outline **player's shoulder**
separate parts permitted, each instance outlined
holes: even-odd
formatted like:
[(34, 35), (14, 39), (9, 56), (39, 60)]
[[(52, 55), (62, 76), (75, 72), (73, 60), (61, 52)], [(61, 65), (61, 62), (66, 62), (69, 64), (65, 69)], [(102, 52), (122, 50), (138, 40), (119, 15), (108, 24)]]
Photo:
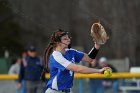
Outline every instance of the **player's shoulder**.
[(68, 49), (66, 49), (66, 52), (73, 53), (84, 53), (80, 51), (72, 48)]
[(54, 51), (53, 50), (52, 55), (60, 55), (62, 53), (58, 51)]
[(74, 52), (78, 50), (72, 48), (68, 49), (68, 48), (64, 50), (67, 52)]
[(53, 51), (51, 55), (50, 54), (50, 58), (53, 57), (58, 57), (62, 55), (61, 52), (57, 51)]

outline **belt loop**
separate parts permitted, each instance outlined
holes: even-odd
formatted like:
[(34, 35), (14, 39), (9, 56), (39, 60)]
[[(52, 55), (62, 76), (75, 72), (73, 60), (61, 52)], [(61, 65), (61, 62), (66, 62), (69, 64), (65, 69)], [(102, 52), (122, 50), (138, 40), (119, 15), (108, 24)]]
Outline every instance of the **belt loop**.
[(70, 89), (63, 89), (62, 92), (70, 93)]

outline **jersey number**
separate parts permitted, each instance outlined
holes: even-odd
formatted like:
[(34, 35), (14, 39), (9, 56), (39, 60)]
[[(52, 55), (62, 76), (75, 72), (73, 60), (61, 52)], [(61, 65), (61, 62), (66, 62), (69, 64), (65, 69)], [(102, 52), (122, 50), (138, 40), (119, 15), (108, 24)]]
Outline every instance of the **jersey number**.
[(71, 77), (73, 75), (73, 71), (69, 71)]

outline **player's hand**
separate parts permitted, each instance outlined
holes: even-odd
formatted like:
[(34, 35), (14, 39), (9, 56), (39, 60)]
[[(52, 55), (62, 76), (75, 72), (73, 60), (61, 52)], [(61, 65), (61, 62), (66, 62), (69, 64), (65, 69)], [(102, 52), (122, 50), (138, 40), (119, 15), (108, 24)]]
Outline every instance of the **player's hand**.
[(19, 88), (17, 89), (21, 89), (22, 85), (21, 83), (18, 83), (17, 87)]
[(94, 45), (96, 49), (100, 49), (100, 44), (97, 44), (96, 41)]
[(103, 74), (105, 70), (109, 69), (109, 67), (104, 67), (101, 69), (99, 69), (99, 73), (102, 73)]

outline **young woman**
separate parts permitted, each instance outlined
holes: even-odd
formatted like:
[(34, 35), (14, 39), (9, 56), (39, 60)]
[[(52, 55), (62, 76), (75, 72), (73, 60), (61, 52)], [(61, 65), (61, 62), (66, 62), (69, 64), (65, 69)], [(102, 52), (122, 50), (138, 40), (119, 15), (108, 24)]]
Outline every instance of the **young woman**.
[(84, 66), (76, 64), (74, 63), (78, 63), (81, 61), (92, 63), (94, 60), (97, 54), (98, 50), (100, 47), (100, 45), (96, 44), (95, 45), (91, 50), (89, 54), (84, 53), (71, 48), (70, 47), (71, 40), (67, 32), (61, 30), (57, 30), (59, 31), (54, 32), (52, 36), (49, 44), (45, 51), (44, 58), (45, 62), (44, 64), (47, 69), (49, 69), (50, 73), (50, 78), (48, 82), (47, 83), (45, 93), (70, 93), (73, 85), (74, 72), (82, 73), (84, 74), (97, 73), (101, 73), (109, 67), (105, 67), (101, 69), (97, 69), (91, 68)]

